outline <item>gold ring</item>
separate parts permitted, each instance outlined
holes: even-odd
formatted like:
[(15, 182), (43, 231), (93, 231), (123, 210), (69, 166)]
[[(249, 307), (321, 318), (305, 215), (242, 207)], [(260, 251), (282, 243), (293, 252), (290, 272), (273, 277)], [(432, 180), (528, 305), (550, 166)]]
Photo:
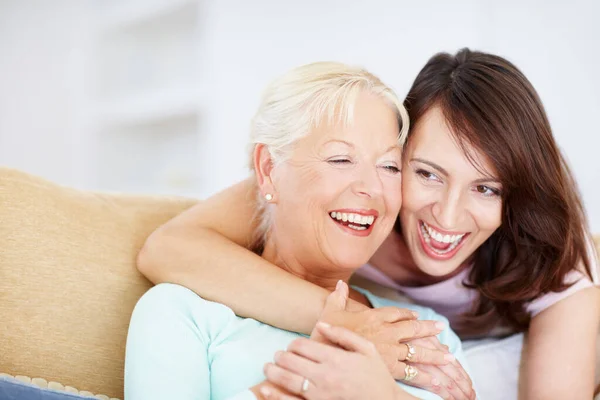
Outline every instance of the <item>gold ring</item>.
[(405, 343), (408, 349), (408, 352), (405, 358), (406, 361), (411, 361), (414, 356), (416, 352), (416, 350), (409, 342)]
[(418, 374), (418, 370), (414, 367), (410, 365), (406, 365), (404, 371), (405, 373), (405, 377), (402, 379), (407, 382), (413, 380)]
[(305, 393), (308, 390), (309, 386), (309, 381), (306, 377), (303, 381), (301, 389), (301, 393)]

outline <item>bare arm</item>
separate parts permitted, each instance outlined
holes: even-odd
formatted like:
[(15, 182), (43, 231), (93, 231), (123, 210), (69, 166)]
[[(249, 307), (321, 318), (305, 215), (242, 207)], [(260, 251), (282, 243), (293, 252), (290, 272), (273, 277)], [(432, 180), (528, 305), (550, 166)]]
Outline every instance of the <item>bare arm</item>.
[(600, 289), (593, 287), (580, 291), (553, 305), (532, 319), (527, 338), (527, 351), (525, 359), (524, 375), (520, 389), (520, 399), (590, 399), (594, 390), (594, 373), (596, 353), (596, 340), (600, 316)]
[(206, 299), (226, 304), (238, 315), (253, 318), (284, 329), (310, 334), (318, 319), (328, 292), (324, 289), (288, 274), (247, 249), (250, 244), (255, 227), (256, 193), (254, 181), (247, 179), (203, 201), (166, 223), (150, 235), (138, 256), (137, 263), (139, 271), (155, 284), (165, 282), (176, 283), (187, 287)]

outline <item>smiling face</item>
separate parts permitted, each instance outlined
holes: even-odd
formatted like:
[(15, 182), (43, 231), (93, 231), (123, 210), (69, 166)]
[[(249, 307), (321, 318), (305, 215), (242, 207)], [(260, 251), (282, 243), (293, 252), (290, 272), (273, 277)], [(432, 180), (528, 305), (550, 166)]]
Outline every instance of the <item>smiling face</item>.
[(385, 101), (373, 95), (362, 93), (357, 98), (351, 123), (333, 126), (321, 125), (295, 144), (290, 157), (274, 167), (270, 176), (275, 193), (272, 208), (272, 224), (266, 248), (276, 249), (278, 259), (288, 264), (297, 263), (307, 268), (315, 268), (333, 272), (341, 269), (350, 272), (367, 262), (391, 231), (401, 204), (401, 149), (398, 143), (399, 128), (396, 113)]
[(480, 153), (473, 148), (466, 146), (469, 153), (480, 168), (476, 168), (456, 141), (447, 125), (442, 112), (439, 108), (435, 107), (426, 112), (415, 127), (406, 149), (403, 162), (403, 205), (400, 215), (403, 236), (415, 263), (421, 271), (431, 276), (445, 276), (457, 270), (494, 232), (501, 224), (502, 202), (501, 198), (502, 186), (494, 176), (494, 170), (488, 160)]

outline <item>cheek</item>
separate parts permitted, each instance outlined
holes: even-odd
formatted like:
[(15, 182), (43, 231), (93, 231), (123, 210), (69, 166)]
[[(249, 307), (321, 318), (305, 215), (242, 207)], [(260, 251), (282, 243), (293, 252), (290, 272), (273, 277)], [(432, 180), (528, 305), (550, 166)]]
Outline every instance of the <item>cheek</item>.
[(395, 176), (382, 177), (384, 201), (389, 212), (391, 214), (397, 215), (399, 213), (400, 209), (403, 204), (402, 185), (402, 178)]
[(347, 186), (348, 173), (323, 166), (318, 163), (309, 163), (304, 165), (293, 168), (293, 170), (281, 176), (279, 180), (282, 191), (282, 197), (286, 200), (281, 202), (281, 206), (287, 206), (286, 212), (297, 215), (298, 218), (307, 218), (299, 215), (303, 209), (306, 212), (311, 212), (316, 209), (320, 210), (325, 206), (331, 206), (342, 189)]
[(403, 177), (402, 190), (402, 210), (405, 211), (416, 212), (418, 211), (432, 202), (432, 191), (424, 188), (414, 176), (409, 176), (407, 177)]
[(474, 215), (478, 226), (480, 230), (493, 232), (501, 225), (502, 217), (502, 205), (501, 200), (497, 202), (491, 202), (491, 204), (484, 204), (478, 207), (475, 215)]

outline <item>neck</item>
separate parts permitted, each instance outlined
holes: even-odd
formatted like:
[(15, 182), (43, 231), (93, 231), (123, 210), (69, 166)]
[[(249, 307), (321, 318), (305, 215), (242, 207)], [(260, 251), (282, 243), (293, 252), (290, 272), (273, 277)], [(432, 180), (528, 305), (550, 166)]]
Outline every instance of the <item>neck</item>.
[(304, 254), (301, 258), (296, 256), (295, 252), (290, 249), (283, 243), (278, 243), (270, 238), (266, 241), (262, 257), (266, 260), (272, 263), (291, 274), (296, 276), (304, 280), (331, 291), (335, 290), (337, 282), (341, 280), (347, 283), (354, 271), (337, 268), (329, 263), (319, 263), (317, 260), (311, 261), (311, 257)]

